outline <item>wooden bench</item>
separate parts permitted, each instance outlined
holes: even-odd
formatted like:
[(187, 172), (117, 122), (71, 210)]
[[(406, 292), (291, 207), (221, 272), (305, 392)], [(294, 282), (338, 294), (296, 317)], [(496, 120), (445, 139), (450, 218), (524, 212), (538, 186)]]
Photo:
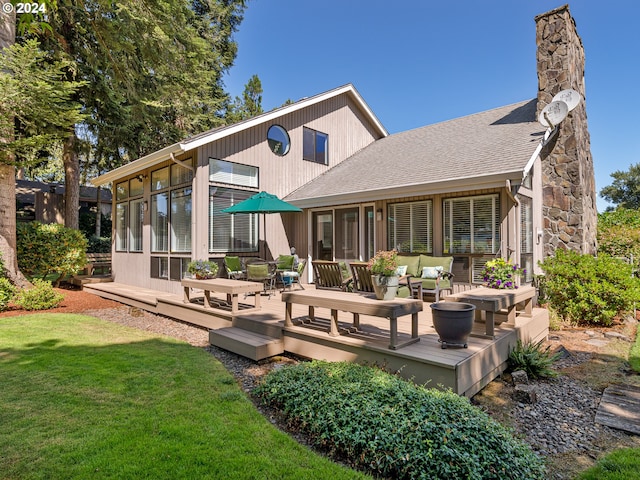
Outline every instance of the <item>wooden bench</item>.
[(205, 308), (210, 308), (210, 292), (218, 292), (227, 294), (227, 302), (231, 307), (232, 314), (238, 313), (239, 307), (238, 295), (242, 293), (255, 293), (255, 309), (260, 308), (260, 293), (263, 289), (262, 283), (220, 278), (202, 280), (185, 278), (180, 282), (184, 289), (184, 303), (190, 303), (190, 288), (200, 289), (204, 291), (205, 300), (204, 305)]
[(522, 305), (519, 315), (530, 317), (532, 316), (533, 299), (535, 295), (535, 288), (530, 286), (525, 286), (517, 289), (504, 289), (478, 288), (458, 293), (448, 297), (446, 301), (453, 301), (469, 303), (476, 306), (476, 321), (481, 320), (481, 312), (485, 311), (485, 335), (471, 334), (475, 336), (481, 336), (494, 339), (495, 319), (504, 310), (504, 320), (508, 323), (514, 325), (519, 303)]
[(112, 262), (112, 257), (111, 253), (87, 253), (86, 258), (87, 262), (84, 269), (87, 275), (92, 276), (98, 271), (102, 274), (106, 275), (111, 274)]
[[(285, 310), (285, 327), (292, 327), (292, 304), (308, 305), (309, 309), (309, 317), (313, 322), (315, 315), (315, 307), (331, 309), (331, 320), (329, 335), (334, 336), (339, 336), (338, 321), (338, 310), (346, 311), (353, 314), (353, 327), (359, 328), (359, 315), (366, 315), (389, 318), (390, 322), (390, 341), (389, 348), (395, 350), (419, 341), (418, 330), (418, 313), (424, 309), (422, 300), (399, 298), (387, 301), (378, 300), (372, 295), (363, 295), (345, 292), (324, 290), (307, 290), (303, 291), (287, 292), (282, 294), (282, 301), (286, 303)], [(411, 340), (398, 344), (397, 321), (399, 316), (412, 315)]]

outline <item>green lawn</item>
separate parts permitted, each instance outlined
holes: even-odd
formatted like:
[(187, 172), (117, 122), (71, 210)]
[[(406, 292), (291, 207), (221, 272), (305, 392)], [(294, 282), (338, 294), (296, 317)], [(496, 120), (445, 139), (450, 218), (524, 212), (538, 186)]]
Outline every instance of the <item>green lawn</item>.
[(308, 450), (272, 426), (254, 407), (222, 365), (209, 353), (184, 343), (86, 316), (65, 314), (36, 314), (0, 319), (0, 479), (103, 478), (196, 479), (213, 478), (236, 479), (339, 479), (368, 478), (359, 473), (343, 468)]
[(581, 480), (627, 480), (640, 479), (640, 449), (636, 448), (628, 448), (614, 451), (603, 458), (594, 466), (577, 477)]

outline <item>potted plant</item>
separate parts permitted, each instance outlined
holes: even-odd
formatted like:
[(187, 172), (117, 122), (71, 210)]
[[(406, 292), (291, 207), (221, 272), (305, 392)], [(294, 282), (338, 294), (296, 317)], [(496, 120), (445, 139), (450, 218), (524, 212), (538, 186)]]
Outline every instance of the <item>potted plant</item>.
[(517, 264), (513, 264), (510, 260), (506, 260), (503, 258), (496, 258), (496, 259), (488, 261), (485, 265), (483, 272), (483, 279), (487, 287), (497, 289), (518, 289), (520, 282), (520, 276), (526, 273), (526, 270), (521, 268)]
[(206, 260), (195, 260), (190, 262), (187, 266), (187, 270), (191, 275), (197, 279), (207, 279), (216, 278), (218, 271), (218, 263)]
[(396, 272), (398, 267), (397, 260), (397, 252), (395, 249), (390, 251), (378, 251), (375, 256), (370, 259), (368, 263), (368, 267), (372, 274), (372, 281), (377, 299), (384, 300), (391, 300), (395, 298), (399, 284), (399, 278)]

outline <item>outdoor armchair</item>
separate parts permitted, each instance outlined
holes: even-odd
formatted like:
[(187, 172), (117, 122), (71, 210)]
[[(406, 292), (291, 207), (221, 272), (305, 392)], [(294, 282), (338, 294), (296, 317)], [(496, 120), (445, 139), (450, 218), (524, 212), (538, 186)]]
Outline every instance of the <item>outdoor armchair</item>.
[(234, 256), (224, 256), (224, 264), (228, 279), (236, 279), (240, 280), (245, 278), (246, 274), (243, 268), (242, 263), (240, 257)]
[(283, 282), (283, 292), (288, 286), (293, 287), (293, 283), (297, 283), (300, 289), (304, 290), (304, 288), (300, 281), (306, 266), (306, 260), (299, 260), (298, 266), (296, 270), (286, 271), (282, 272)]
[(251, 263), (246, 265), (247, 271), (247, 281), (261, 282), (264, 286), (264, 293), (270, 296), (273, 292), (275, 277), (275, 273), (271, 272), (269, 264), (265, 263)]

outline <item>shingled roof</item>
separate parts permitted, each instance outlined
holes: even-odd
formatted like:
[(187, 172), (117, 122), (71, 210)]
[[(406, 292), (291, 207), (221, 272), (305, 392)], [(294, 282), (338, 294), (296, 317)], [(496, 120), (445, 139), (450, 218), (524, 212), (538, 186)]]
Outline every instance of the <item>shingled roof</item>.
[(323, 206), (353, 201), (374, 200), (419, 194), (439, 193), (503, 185), (506, 179), (520, 179), (524, 169), (544, 134), (544, 129), (536, 120), (536, 100), (534, 99), (388, 136), (373, 143), (315, 179), (288, 195), (285, 199), (302, 207)]

